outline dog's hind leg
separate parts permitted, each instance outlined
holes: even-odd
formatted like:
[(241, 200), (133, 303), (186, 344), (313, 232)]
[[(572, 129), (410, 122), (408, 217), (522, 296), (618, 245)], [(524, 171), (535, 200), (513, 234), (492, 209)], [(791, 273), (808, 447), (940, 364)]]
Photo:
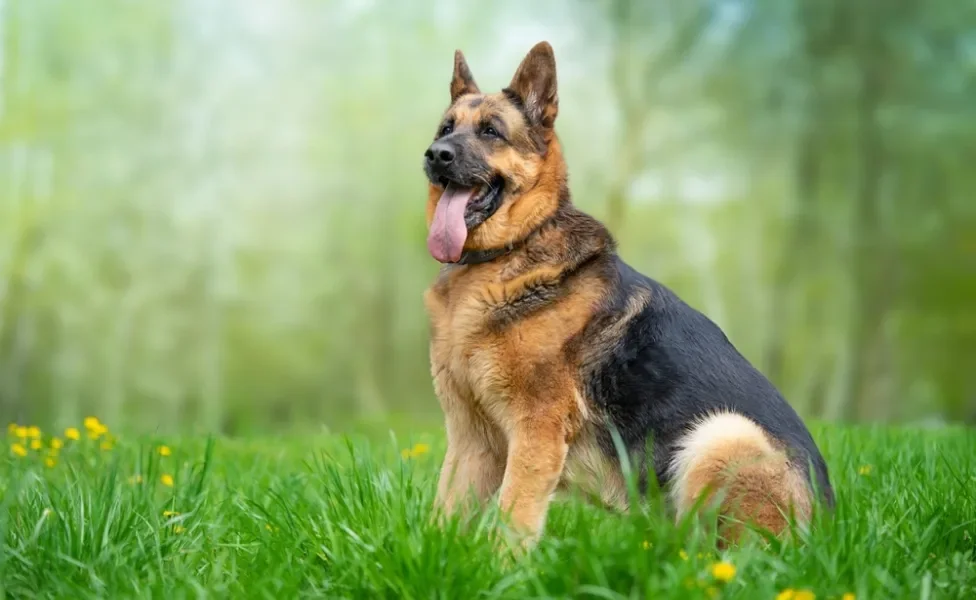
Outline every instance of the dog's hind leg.
[(733, 412), (719, 412), (702, 419), (679, 440), (671, 464), (671, 497), (680, 519), (696, 506), (717, 507), (721, 522), (719, 533), (722, 538), (733, 543), (740, 537), (746, 521), (778, 535), (787, 529), (791, 512), (799, 522), (808, 520), (811, 512), (812, 494), (802, 470), (790, 461), (785, 452), (776, 446), (764, 430), (752, 420)]

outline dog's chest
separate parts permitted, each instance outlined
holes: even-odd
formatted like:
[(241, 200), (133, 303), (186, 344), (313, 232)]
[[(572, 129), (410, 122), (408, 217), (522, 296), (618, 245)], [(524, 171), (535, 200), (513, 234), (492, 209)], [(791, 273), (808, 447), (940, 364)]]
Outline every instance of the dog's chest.
[(579, 289), (561, 284), (558, 277), (537, 272), (511, 278), (499, 277), (502, 273), (452, 278), (448, 271), (424, 295), (431, 326), (430, 354), (432, 371), (439, 396), (452, 395), (482, 403), (521, 397), (538, 392), (531, 387), (540, 379), (557, 370), (574, 379), (577, 366), (565, 351), (567, 342), (579, 332), (591, 317), (598, 293), (591, 285)]
[(500, 353), (505, 345), (506, 332), (501, 333), (489, 331), (488, 322), (494, 312), (494, 305), (477, 294), (448, 294), (434, 286), (424, 296), (430, 323), (430, 356), (432, 372), (439, 395), (455, 396), (471, 400), (500, 395), (506, 384), (506, 371), (500, 360)]

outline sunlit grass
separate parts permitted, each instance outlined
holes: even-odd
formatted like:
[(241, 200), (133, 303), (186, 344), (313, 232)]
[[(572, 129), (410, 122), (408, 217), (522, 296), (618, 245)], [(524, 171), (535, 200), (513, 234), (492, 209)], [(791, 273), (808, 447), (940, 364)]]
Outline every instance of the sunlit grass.
[(575, 500), (555, 504), (545, 537), (535, 552), (514, 562), (497, 549), (493, 511), (464, 526), (454, 521), (436, 528), (429, 518), (443, 442), (432, 435), (387, 443), (334, 437), (227, 440), (126, 438), (95, 419), (82, 424), (77, 436), (14, 424), (8, 429), (0, 469), (0, 593), (12, 597), (199, 597), (205, 592), (215, 597), (442, 598), (766, 598), (771, 599), (970, 598), (976, 591), (976, 444), (971, 432), (820, 428), (816, 431), (830, 463), (839, 503), (834, 516), (817, 521), (809, 535), (790, 542), (717, 552), (709, 533), (688, 523), (671, 524), (655, 497), (630, 515), (614, 515)]

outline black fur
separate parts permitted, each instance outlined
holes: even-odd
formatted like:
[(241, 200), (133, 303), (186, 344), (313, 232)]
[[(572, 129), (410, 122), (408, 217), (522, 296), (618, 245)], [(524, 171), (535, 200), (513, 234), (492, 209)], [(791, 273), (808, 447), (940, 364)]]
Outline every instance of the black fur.
[[(668, 469), (678, 440), (701, 417), (723, 408), (752, 419), (785, 448), (792, 462), (802, 468), (829, 506), (834, 504), (834, 496), (824, 459), (803, 422), (772, 383), (744, 358), (715, 323), (683, 301), (666, 286), (634, 270), (616, 254), (616, 241), (599, 221), (575, 208), (570, 202), (568, 189), (561, 189), (558, 211), (523, 242), (527, 265), (560, 265), (563, 269), (559, 282), (535, 289), (490, 316), (491, 327), (499, 330), (571, 293), (570, 288), (581, 274), (597, 275), (608, 292), (587, 326), (563, 348), (569, 362), (581, 364), (581, 374), (591, 406), (603, 412), (608, 427), (599, 433), (602, 450), (614, 460), (618, 459), (610, 428), (615, 429), (635, 465), (642, 489), (646, 489), (652, 473), (661, 487), (670, 483)], [(648, 299), (642, 309), (618, 329), (636, 295)], [(559, 231), (563, 243), (551, 243), (546, 232)]]
[(493, 310), (487, 319), (488, 327), (492, 330), (502, 330), (515, 322), (549, 306), (552, 302), (565, 295), (566, 287), (560, 282), (549, 284), (542, 284), (526, 289), (521, 295), (508, 301), (501, 306)]
[(503, 88), (502, 93), (509, 101), (516, 108), (522, 113), (524, 119), (529, 123), (529, 118), (523, 101), (520, 95), (510, 88)]
[[(674, 451), (674, 444), (698, 418), (718, 409), (728, 409), (754, 420), (772, 437), (784, 445), (793, 462), (803, 467), (809, 479), (811, 466), (817, 488), (829, 506), (833, 506), (834, 497), (825, 462), (809, 432), (797, 414), (773, 385), (741, 355), (718, 326), (701, 313), (686, 304), (665, 286), (641, 274), (614, 255), (608, 257), (604, 265), (612, 293), (604, 309), (609, 316), (623, 311), (631, 294), (650, 291), (648, 305), (627, 325), (623, 334), (602, 357), (588, 378), (588, 394), (592, 402), (603, 410), (611, 427), (616, 429), (630, 456), (636, 457), (642, 485), (652, 470), (661, 486), (669, 483), (668, 466)], [(616, 460), (617, 455), (609, 428), (601, 436), (602, 449)]]

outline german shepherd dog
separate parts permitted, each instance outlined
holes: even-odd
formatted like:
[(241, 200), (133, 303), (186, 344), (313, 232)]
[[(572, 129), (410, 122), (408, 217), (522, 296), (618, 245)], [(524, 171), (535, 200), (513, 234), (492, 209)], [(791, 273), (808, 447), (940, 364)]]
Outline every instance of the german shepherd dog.
[(541, 41), (527, 55), (501, 93), (482, 94), (460, 50), (455, 53), (450, 103), (423, 158), (429, 185), (427, 205), (428, 251), (443, 266), (424, 296), (431, 326), (430, 357), (435, 391), (446, 418), (447, 449), (438, 486), (436, 507), (442, 516), (465, 508), (469, 493), (482, 504), (499, 492), (499, 506), (524, 546), (532, 546), (543, 529), (550, 500), (556, 490), (572, 485), (612, 508), (627, 509), (629, 496), (618, 449), (622, 447), (644, 490), (653, 474), (678, 518), (707, 503), (719, 515), (721, 537), (734, 541), (748, 521), (777, 534), (786, 530), (792, 514), (801, 525), (808, 522), (817, 496), (834, 505), (826, 464), (804, 423), (772, 384), (739, 353), (718, 326), (663, 285), (635, 271), (616, 254), (615, 240), (600, 222), (577, 209), (571, 202), (566, 165), (554, 125), (558, 111), (556, 67), (552, 46)]

